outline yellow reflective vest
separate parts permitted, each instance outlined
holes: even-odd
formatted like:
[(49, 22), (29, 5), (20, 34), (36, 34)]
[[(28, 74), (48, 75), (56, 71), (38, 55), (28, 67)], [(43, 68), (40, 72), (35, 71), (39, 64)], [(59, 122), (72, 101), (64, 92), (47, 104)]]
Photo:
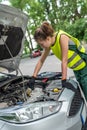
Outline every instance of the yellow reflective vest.
[[(61, 30), (59, 30), (58, 34), (57, 32), (56, 40), (53, 46), (51, 46), (51, 48), (53, 52), (57, 57), (58, 58), (61, 60), (62, 59), (61, 56), (62, 58), (61, 54), (62, 55), (61, 51), (60, 42), (60, 38), (61, 34), (63, 34), (67, 35), (70, 39), (71, 40), (70, 44), (73, 44), (74, 43), (79, 51), (83, 53), (85, 53), (85, 49), (80, 43), (78, 39)], [(78, 53), (74, 51), (69, 49), (68, 52), (68, 62), (67, 66), (72, 69), (75, 70), (79, 70), (85, 67), (86, 66), (86, 62), (82, 59)]]

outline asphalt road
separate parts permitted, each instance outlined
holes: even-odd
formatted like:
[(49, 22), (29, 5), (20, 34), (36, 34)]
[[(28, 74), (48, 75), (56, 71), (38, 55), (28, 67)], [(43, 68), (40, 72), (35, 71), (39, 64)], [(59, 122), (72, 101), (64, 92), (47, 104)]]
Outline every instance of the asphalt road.
[[(53, 73), (53, 71), (60, 72), (61, 72), (61, 62), (53, 55), (49, 55), (51, 56), (48, 56), (44, 64), (39, 73), (42, 72), (48, 71), (52, 71)], [(22, 59), (19, 67), (23, 74), (28, 75), (32, 76), (30, 75), (32, 75), (36, 64), (40, 57), (36, 57), (38, 58), (34, 58), (30, 59), (31, 58)], [(70, 69), (68, 69), (68, 74), (67, 72), (68, 76), (69, 77), (74, 76), (73, 71)]]

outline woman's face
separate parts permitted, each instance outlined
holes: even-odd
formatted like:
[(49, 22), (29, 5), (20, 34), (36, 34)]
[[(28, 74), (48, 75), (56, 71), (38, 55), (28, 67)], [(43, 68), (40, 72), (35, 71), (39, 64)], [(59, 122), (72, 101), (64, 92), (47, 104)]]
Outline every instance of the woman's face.
[(44, 48), (48, 48), (52, 45), (51, 41), (52, 43), (52, 37), (48, 37), (44, 40), (41, 39), (37, 41), (40, 46)]

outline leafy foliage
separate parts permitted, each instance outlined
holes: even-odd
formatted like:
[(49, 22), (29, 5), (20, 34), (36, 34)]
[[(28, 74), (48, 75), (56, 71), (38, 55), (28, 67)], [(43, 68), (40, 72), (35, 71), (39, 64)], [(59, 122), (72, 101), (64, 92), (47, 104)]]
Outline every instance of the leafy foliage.
[[(87, 0), (53, 0), (9, 0), (14, 7), (19, 8), (26, 13), (27, 13), (29, 19), (27, 27), (27, 36), (26, 41), (27, 39), (27, 45), (25, 41), (25, 45), (24, 49), (29, 48), (30, 52), (34, 49), (33, 46), (33, 35), (36, 28), (45, 20), (50, 21), (55, 30), (56, 31), (60, 29), (61, 29), (68, 32), (69, 33), (78, 38), (81, 40), (86, 40), (87, 42)], [(25, 51), (26, 53), (26, 50)]]
[(76, 19), (75, 23), (72, 24), (66, 27), (68, 28), (66, 30), (72, 35), (76, 37), (81, 40), (86, 40), (87, 39), (86, 36), (87, 36), (86, 32), (87, 28), (86, 30), (87, 26), (87, 18), (81, 18), (77, 20)]

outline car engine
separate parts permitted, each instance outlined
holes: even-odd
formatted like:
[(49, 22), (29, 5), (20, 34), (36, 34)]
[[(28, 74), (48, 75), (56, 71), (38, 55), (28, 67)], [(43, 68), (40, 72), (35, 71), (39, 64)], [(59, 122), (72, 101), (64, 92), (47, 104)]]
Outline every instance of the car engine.
[(5, 108), (11, 106), (18, 105), (28, 102), (36, 102), (40, 101), (57, 100), (58, 98), (58, 97), (62, 90), (61, 84), (61, 80), (56, 78), (54, 80), (50, 79), (48, 78), (50, 77), (45, 78), (40, 76), (37, 77), (39, 78), (35, 81), (34, 90), (33, 90), (29, 87), (29, 83), (30, 77), (28, 76), (14, 76), (8, 79), (3, 82), (1, 82), (0, 87), (0, 108)]

